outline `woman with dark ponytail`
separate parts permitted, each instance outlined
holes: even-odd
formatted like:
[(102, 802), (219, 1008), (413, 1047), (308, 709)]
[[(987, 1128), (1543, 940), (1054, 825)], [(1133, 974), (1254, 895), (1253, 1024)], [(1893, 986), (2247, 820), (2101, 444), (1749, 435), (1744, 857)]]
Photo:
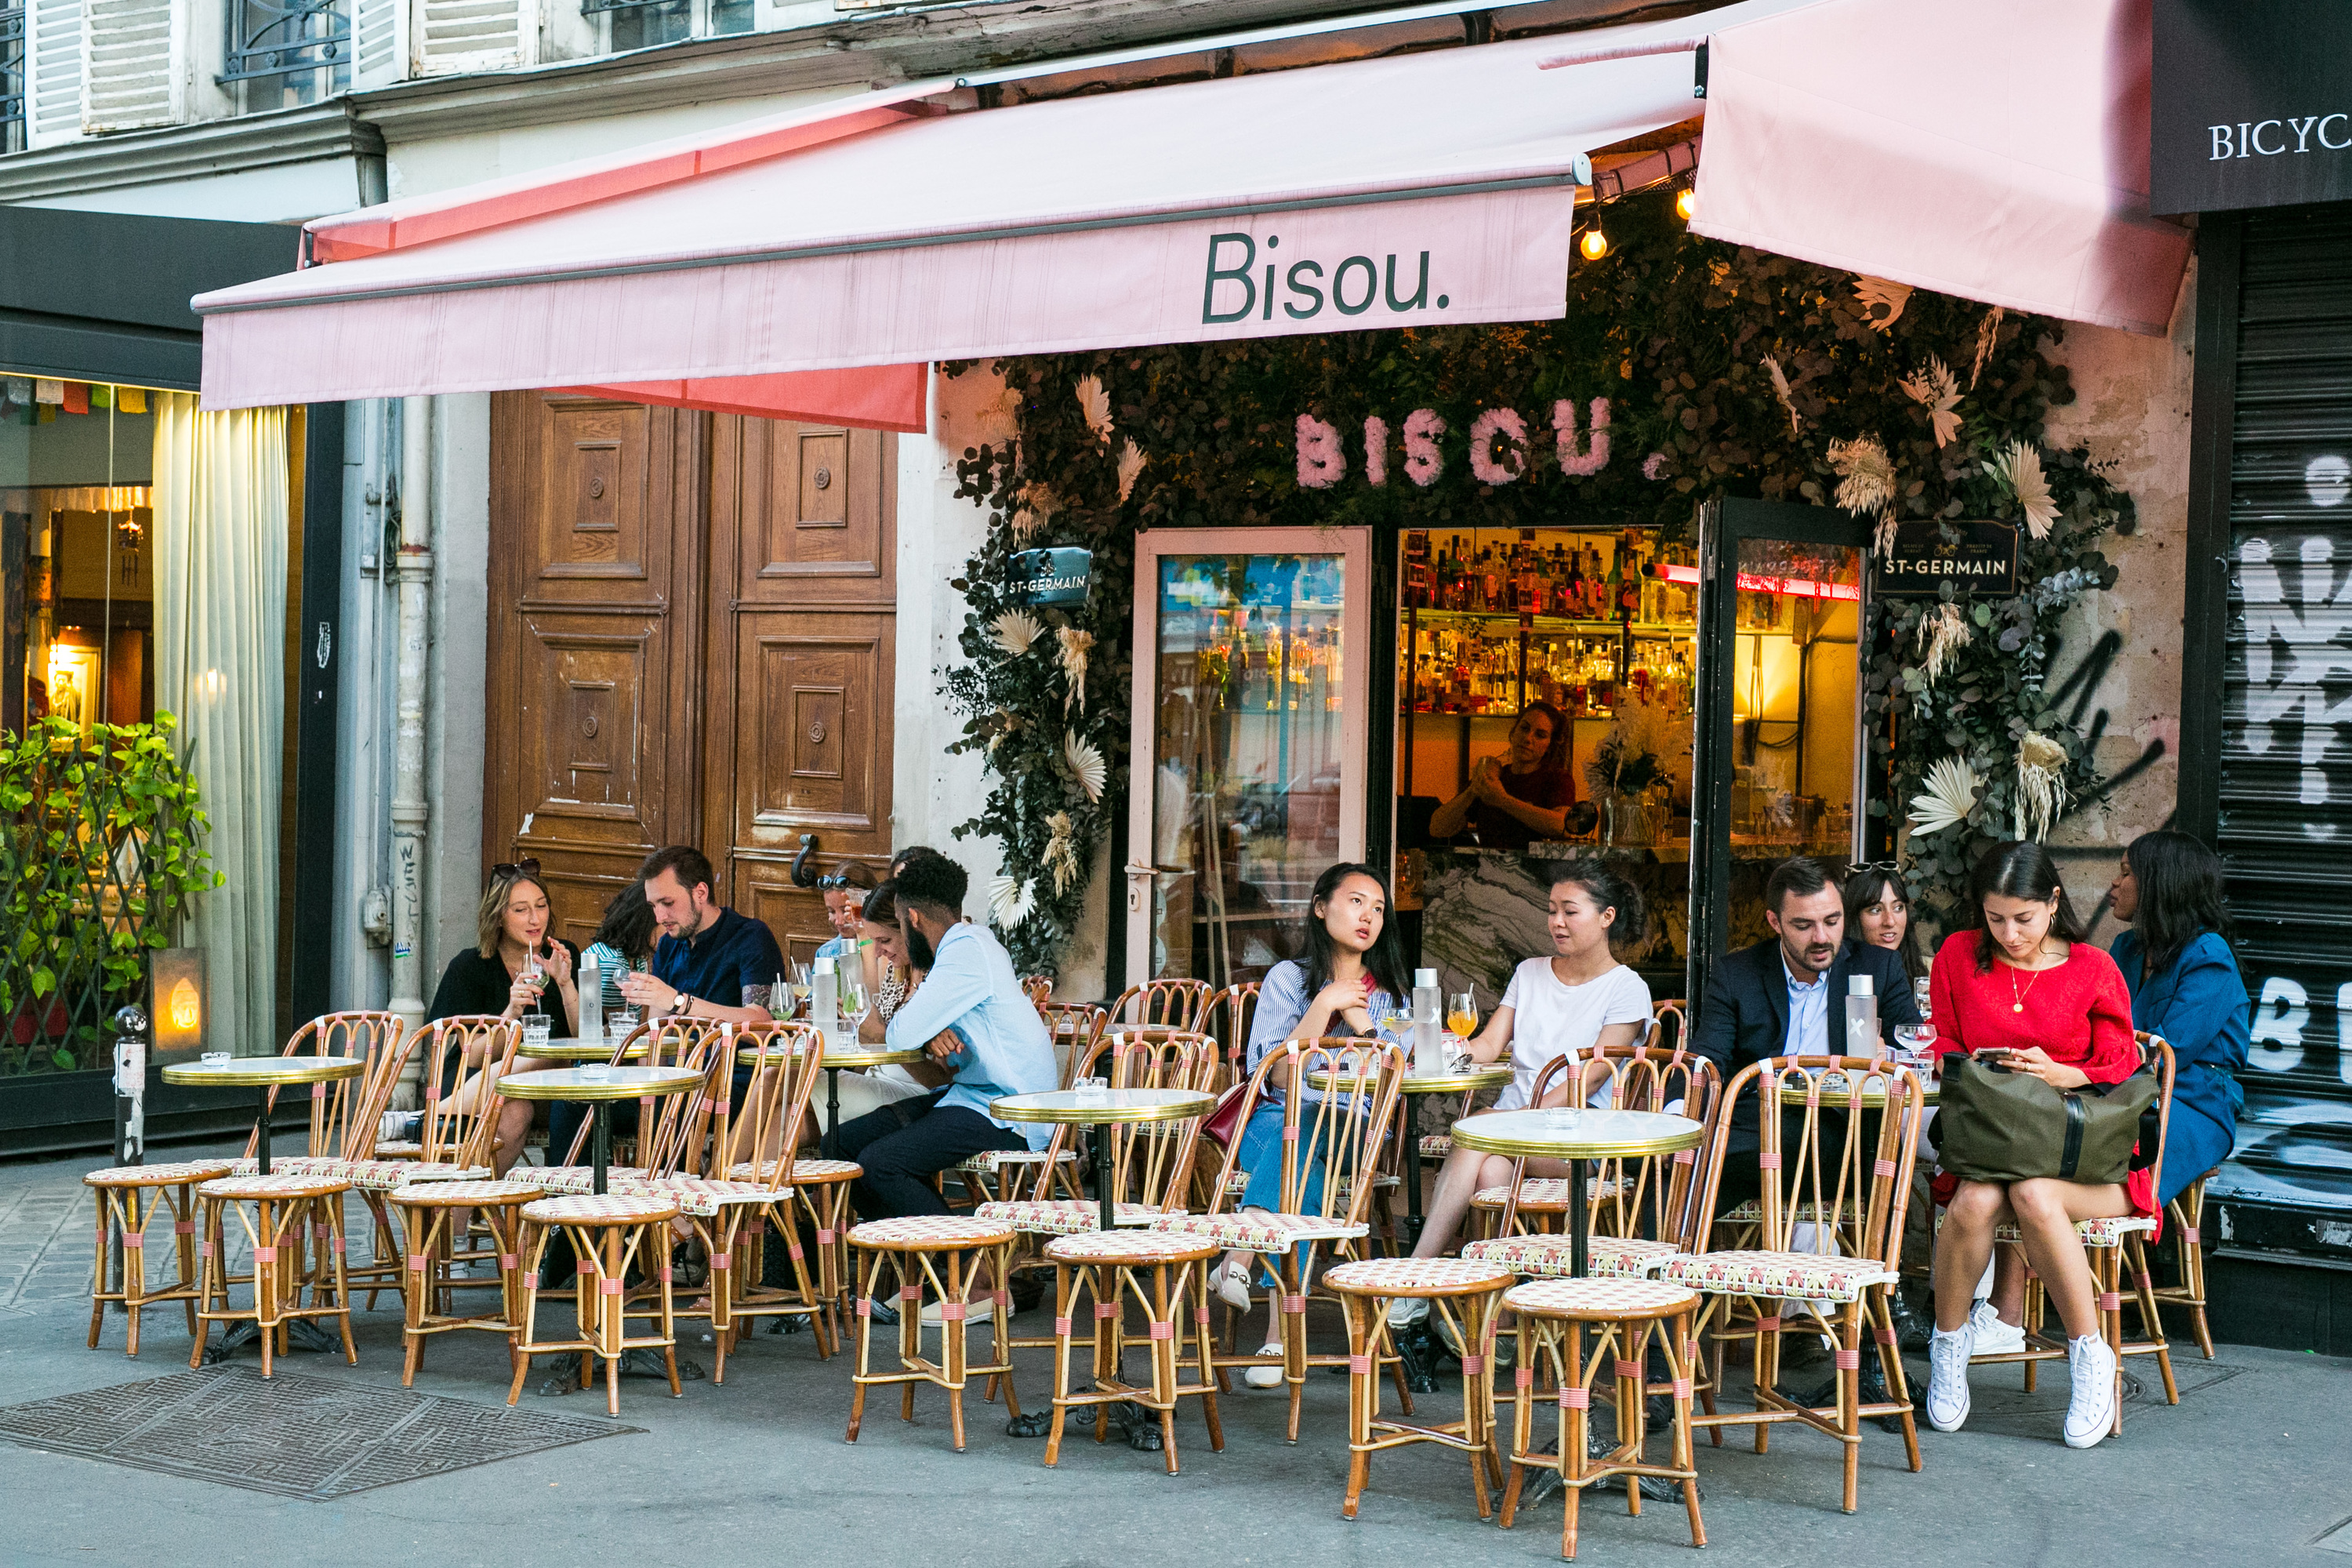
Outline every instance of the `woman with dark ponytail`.
[[(1481, 1063), (1508, 1062), (1513, 1073), (1495, 1109), (1527, 1109), (1535, 1080), (1548, 1062), (1563, 1056), (1574, 1060), (1599, 1047), (1632, 1045), (1643, 1037), (1653, 1017), (1651, 994), (1637, 972), (1617, 961), (1611, 945), (1639, 940), (1645, 923), (1639, 893), (1598, 860), (1556, 862), (1549, 873), (1548, 927), (1555, 952), (1520, 963), (1485, 1028), (1468, 1043), (1469, 1055)], [(1456, 1147), (1440, 1168), (1414, 1257), (1438, 1258), (1451, 1246), (1476, 1191), (1510, 1182), (1512, 1161)], [(1390, 1321), (1400, 1328), (1427, 1315), (1426, 1300), (1406, 1299), (1391, 1305)], [(1525, 1169), (1528, 1176), (1565, 1176), (1565, 1163), (1530, 1160)], [(1563, 1104), (1578, 1076), (1570, 1074), (1547, 1094), (1544, 1105)]]

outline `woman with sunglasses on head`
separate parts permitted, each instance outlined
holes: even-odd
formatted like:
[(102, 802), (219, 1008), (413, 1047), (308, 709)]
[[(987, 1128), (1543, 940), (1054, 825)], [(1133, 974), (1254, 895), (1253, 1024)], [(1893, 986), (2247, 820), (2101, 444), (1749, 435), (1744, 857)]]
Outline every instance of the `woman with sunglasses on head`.
[(1465, 787), (1433, 813), (1428, 830), (1433, 838), (1450, 839), (1475, 826), (1481, 848), (1523, 850), (1537, 839), (1558, 840), (1567, 837), (1574, 791), (1568, 765), (1570, 726), (1560, 710), (1548, 701), (1534, 700), (1523, 707), (1510, 731), (1505, 756), (1485, 758), (1473, 766)]
[(864, 939), (863, 904), (877, 884), (872, 870), (860, 862), (842, 862), (834, 871), (819, 878), (816, 883), (824, 905), (827, 920), (835, 934), (817, 948), (814, 957), (834, 959), (845, 968)]
[[(1375, 1034), (1375, 1022), (1410, 994), (1411, 975), (1388, 912), (1388, 890), (1379, 873), (1366, 865), (1341, 863), (1324, 871), (1312, 889), (1300, 959), (1276, 963), (1264, 979), (1247, 1047), (1247, 1068), (1254, 1074), (1268, 1054), (1288, 1041)], [(1238, 1211), (1275, 1212), (1281, 1208), (1286, 1098), (1297, 1091), (1305, 1103), (1322, 1099), (1321, 1091), (1290, 1085), (1286, 1066), (1270, 1072), (1248, 1121), (1241, 1128), (1237, 1164), (1249, 1177)], [(1259, 1267), (1257, 1254), (1236, 1248), (1212, 1272), (1211, 1285), (1227, 1303), (1245, 1312), (1251, 1304), (1250, 1285)], [(1301, 1176), (1301, 1210), (1313, 1211), (1320, 1205), (1324, 1173), (1319, 1152)], [(1271, 1388), (1282, 1384), (1281, 1368), (1261, 1364), (1246, 1370), (1244, 1380), (1252, 1387)], [(1261, 1356), (1283, 1353), (1277, 1340), (1261, 1351)]]
[[(570, 1037), (579, 1008), (574, 973), (575, 957), (567, 944), (548, 935), (552, 911), (537, 860), (495, 866), (478, 907), (478, 945), (456, 954), (444, 972), (427, 1015), (427, 1023), (452, 1016), (493, 1015), (511, 1020), (543, 1012), (550, 1018), (551, 1037)], [(482, 1047), (477, 1046), (444, 1064), (441, 1095), (460, 1110), (471, 1110), (473, 1097), (481, 1093)], [(533, 1108), (519, 1100), (504, 1105), (492, 1151), (496, 1172), (502, 1177), (520, 1155)]]
[[(1933, 1022), (1939, 1058), (1965, 1054), (1993, 1068), (2034, 1076), (2060, 1092), (2122, 1083), (2140, 1066), (2128, 990), (2113, 958), (2085, 942), (2053, 861), (2039, 843), (2015, 842), (1993, 845), (1971, 871), (1969, 897), (1979, 921), (1944, 942), (1933, 964)], [(1973, 1299), (1993, 1253), (1995, 1228), (2011, 1221), (2067, 1336), (2071, 1393), (2063, 1431), (2069, 1447), (2093, 1447), (2108, 1434), (2116, 1395), (2117, 1356), (2103, 1337), (2095, 1279), (2075, 1226), (2081, 1220), (2156, 1213), (2150, 1172), (2140, 1169), (2120, 1183), (2089, 1184), (2050, 1176), (2006, 1182), (1937, 1176), (1932, 1190), (1947, 1206), (1935, 1257), (1936, 1318), (1925, 1414), (1937, 1431), (1958, 1431), (1969, 1412), (1969, 1367), (1985, 1310)]]

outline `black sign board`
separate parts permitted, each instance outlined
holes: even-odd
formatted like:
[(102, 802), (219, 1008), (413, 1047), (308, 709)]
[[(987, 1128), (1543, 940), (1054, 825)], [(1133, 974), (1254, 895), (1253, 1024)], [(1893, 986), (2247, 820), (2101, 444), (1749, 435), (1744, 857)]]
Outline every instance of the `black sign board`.
[(2182, 214), (2352, 199), (2352, 5), (2338, 0), (2154, 0), (2151, 123), (2151, 205), (2158, 214)]
[(2009, 524), (1990, 521), (1928, 521), (1898, 523), (1891, 554), (1877, 561), (1875, 594), (1887, 598), (1937, 598), (1948, 581), (1961, 595), (2008, 598), (2017, 593), (2017, 531)]
[(1039, 605), (1082, 605), (1087, 600), (1090, 585), (1092, 555), (1089, 550), (1073, 547), (1058, 547), (1018, 552), (1008, 562), (1008, 595), (1016, 600)]

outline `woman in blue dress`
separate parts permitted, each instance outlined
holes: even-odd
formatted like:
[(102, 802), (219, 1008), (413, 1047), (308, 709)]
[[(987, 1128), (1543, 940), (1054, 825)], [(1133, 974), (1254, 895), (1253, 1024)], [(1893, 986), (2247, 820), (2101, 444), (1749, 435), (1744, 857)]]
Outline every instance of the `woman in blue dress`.
[(2139, 836), (2127, 847), (2110, 892), (2112, 912), (2133, 926), (2112, 943), (2111, 952), (2131, 992), (2134, 1027), (2163, 1037), (2173, 1048), (2177, 1075), (2158, 1201), (2165, 1205), (2229, 1156), (2244, 1096), (2234, 1076), (2246, 1065), (2250, 1043), (2251, 999), (2224, 934), (2223, 869), (2218, 856), (2197, 838), (2174, 831), (2155, 831)]

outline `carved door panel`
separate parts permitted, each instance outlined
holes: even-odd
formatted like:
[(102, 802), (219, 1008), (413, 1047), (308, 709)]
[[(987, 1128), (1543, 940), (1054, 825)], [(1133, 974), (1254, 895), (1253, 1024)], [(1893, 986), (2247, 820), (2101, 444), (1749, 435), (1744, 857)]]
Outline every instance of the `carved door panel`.
[(831, 934), (818, 893), (792, 885), (791, 867), (806, 834), (816, 840), (812, 862), (828, 869), (855, 858), (883, 876), (891, 845), (895, 637), (895, 437), (873, 432), (742, 418), (715, 421), (712, 466), (713, 581), (732, 583), (732, 602), (712, 616), (710, 670), (731, 675), (714, 714), (706, 838), (716, 862), (722, 845), (736, 907), (767, 921), (790, 955), (804, 959)]
[(702, 558), (695, 416), (667, 409), (532, 392), (500, 395), (494, 400), (484, 861), (538, 858), (550, 888), (557, 933), (579, 945), (593, 934), (604, 904), (649, 850), (695, 828), (694, 725), (688, 708)]

